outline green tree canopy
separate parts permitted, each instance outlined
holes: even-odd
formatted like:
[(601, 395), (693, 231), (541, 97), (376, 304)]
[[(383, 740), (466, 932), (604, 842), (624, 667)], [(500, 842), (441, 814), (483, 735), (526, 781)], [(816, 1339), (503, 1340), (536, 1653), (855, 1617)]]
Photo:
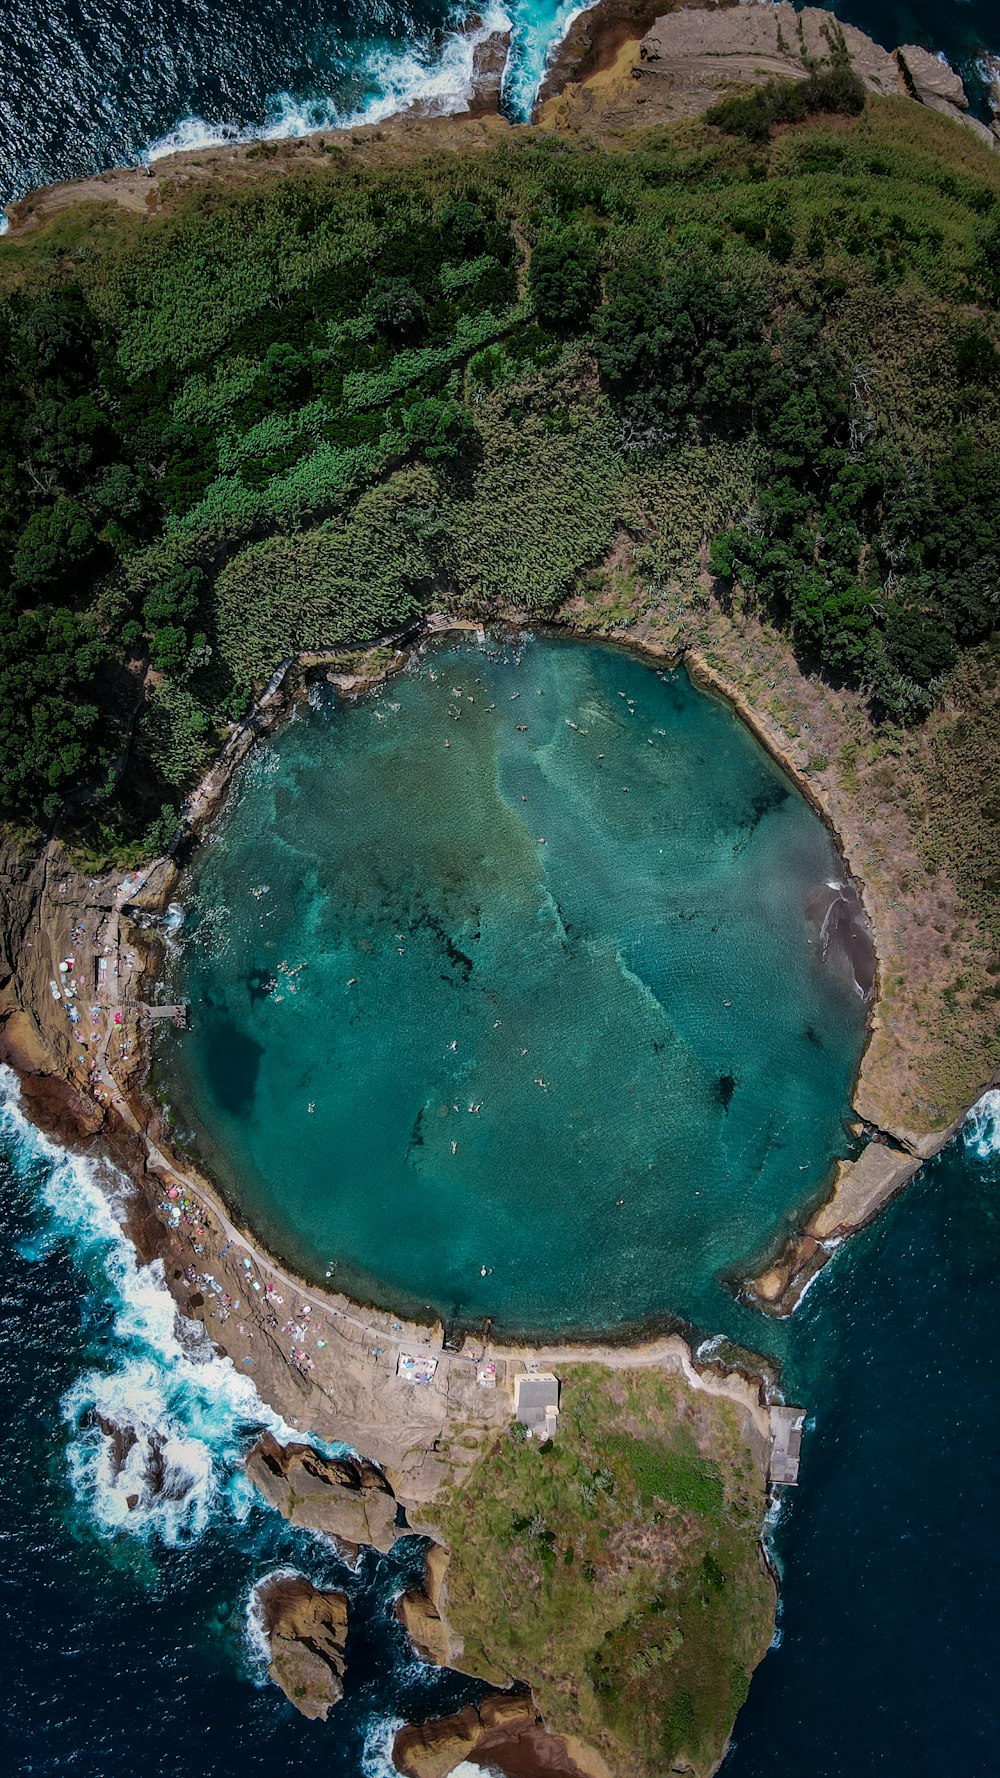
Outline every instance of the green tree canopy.
[(11, 586), (26, 597), (57, 596), (69, 604), (79, 597), (87, 572), (94, 562), (98, 546), (96, 531), (89, 513), (73, 499), (60, 499), (54, 505), (40, 508), (29, 519), (15, 547), (11, 571)]
[(533, 249), (528, 272), (528, 287), (537, 317), (542, 326), (557, 334), (571, 333), (585, 326), (592, 312), (598, 293), (597, 261), (589, 241), (578, 229), (562, 229), (543, 238)]

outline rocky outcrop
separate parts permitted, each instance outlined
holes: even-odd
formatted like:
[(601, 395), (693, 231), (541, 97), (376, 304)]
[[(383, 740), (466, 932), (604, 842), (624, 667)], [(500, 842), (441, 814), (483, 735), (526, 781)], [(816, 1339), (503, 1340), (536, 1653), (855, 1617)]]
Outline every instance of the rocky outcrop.
[[(575, 19), (563, 37), (553, 48), (534, 108), (535, 119), (547, 102), (564, 90), (568, 84), (586, 81), (612, 64), (617, 54), (627, 43), (641, 39), (664, 10), (662, 0), (599, 0)], [(738, 0), (722, 0), (722, 4), (736, 4)], [(702, 0), (705, 6), (713, 4), (715, 0)]]
[[(790, 4), (717, 5), (707, 10), (691, 5), (650, 18), (635, 0), (611, 0), (610, 8), (598, 7), (578, 20), (552, 62), (536, 111), (537, 120), (557, 129), (584, 129), (603, 138), (701, 115), (723, 96), (772, 80), (802, 80), (817, 67), (845, 57), (870, 92), (883, 97), (906, 95), (964, 123), (993, 147), (995, 135), (970, 113), (962, 82), (946, 62), (912, 45), (891, 53), (861, 31), (819, 8), (796, 9)], [(623, 21), (637, 20), (631, 32)]]
[(463, 1641), (453, 1633), (443, 1614), (444, 1583), (448, 1564), (448, 1552), (438, 1544), (432, 1543), (427, 1552), (423, 1587), (407, 1590), (396, 1603), (396, 1614), (421, 1659), (443, 1667), (456, 1667), (460, 1665)]
[[(473, 55), (472, 80), (472, 92), (467, 108), (468, 114), (475, 118), (499, 114), (503, 79), (509, 54), (512, 32), (508, 31), (493, 33), (476, 43)], [(481, 21), (477, 18), (466, 28), (471, 29), (473, 24), (480, 25)]]
[(905, 90), (919, 102), (969, 127), (990, 145), (995, 146), (995, 136), (985, 124), (969, 114), (969, 102), (962, 81), (946, 61), (920, 46), (910, 44), (899, 47), (895, 54)]
[(448, 1778), (465, 1760), (506, 1778), (608, 1778), (607, 1768), (601, 1758), (574, 1737), (549, 1734), (529, 1693), (489, 1695), (452, 1716), (418, 1726), (407, 1726), (397, 1732), (392, 1749), (393, 1763), (404, 1778)]
[(746, 1297), (766, 1312), (779, 1317), (792, 1314), (809, 1283), (829, 1258), (839, 1240), (869, 1223), (918, 1171), (921, 1158), (878, 1140), (870, 1141), (856, 1160), (839, 1161), (831, 1195), (811, 1216), (802, 1229), (790, 1236), (776, 1259), (746, 1287)]
[(376, 1466), (357, 1456), (327, 1458), (306, 1443), (282, 1444), (266, 1433), (246, 1459), (247, 1472), (264, 1495), (290, 1522), (317, 1530), (335, 1538), (350, 1553), (356, 1554), (360, 1545), (371, 1545), (386, 1552), (395, 1540), (396, 1500), (385, 1477)]
[(968, 101), (962, 81), (946, 62), (922, 47), (910, 44), (902, 46), (896, 51), (896, 58), (911, 95), (930, 107), (950, 113), (953, 109), (968, 110)]
[(304, 1575), (276, 1574), (259, 1583), (254, 1591), (270, 1649), (269, 1675), (290, 1701), (305, 1717), (325, 1720), (331, 1707), (341, 1698), (348, 1616), (346, 1595), (337, 1591), (318, 1591)]
[(686, 9), (658, 19), (640, 44), (640, 76), (672, 90), (678, 113), (689, 116), (703, 112), (731, 87), (755, 85), (770, 79), (804, 79), (816, 63), (828, 63), (836, 54), (845, 54), (867, 88), (882, 95), (899, 92), (899, 72), (892, 56), (861, 31), (840, 23), (827, 12), (810, 7), (799, 13), (790, 4), (743, 7), (707, 14)]

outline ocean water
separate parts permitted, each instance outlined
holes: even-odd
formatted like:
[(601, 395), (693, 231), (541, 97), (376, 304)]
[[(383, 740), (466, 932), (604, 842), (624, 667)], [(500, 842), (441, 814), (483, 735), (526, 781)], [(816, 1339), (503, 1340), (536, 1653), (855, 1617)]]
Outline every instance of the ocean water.
[[(387, 1778), (386, 1740), (399, 1720), (449, 1712), (481, 1694), (478, 1684), (415, 1662), (392, 1612), (393, 1599), (422, 1571), (423, 1540), (402, 1540), (389, 1558), (364, 1557), (354, 1573), (325, 1540), (292, 1529), (261, 1501), (242, 1470), (242, 1457), (260, 1428), (283, 1431), (246, 1378), (211, 1353), (191, 1325), (178, 1324), (157, 1268), (140, 1268), (109, 1207), (125, 1183), (42, 1139), (21, 1114), (13, 1075), (0, 1071), (0, 1238), (3, 1272), (0, 1325), (0, 1601), (9, 1633), (0, 1692), (0, 1763), (5, 1774), (91, 1778), (130, 1768), (164, 1778), (314, 1773), (318, 1762), (336, 1778)], [(350, 1618), (345, 1696), (329, 1729), (306, 1723), (271, 1684), (249, 1603), (256, 1580), (289, 1567), (348, 1594)], [(98, 1417), (136, 1435), (126, 1474), (116, 1479)], [(158, 1490), (142, 1482), (152, 1449), (162, 1452), (163, 1482)]]
[[(142, 1770), (159, 1778), (330, 1773), (336, 1778), (392, 1778), (388, 1751), (395, 1722), (443, 1713), (477, 1696), (476, 1685), (414, 1663), (392, 1615), (392, 1602), (421, 1561), (419, 1539), (348, 1571), (323, 1541), (295, 1531), (246, 1493), (237, 1456), (270, 1416), (231, 1366), (202, 1364), (174, 1320), (156, 1271), (141, 1268), (109, 1215), (94, 1164), (46, 1143), (19, 1113), (13, 1076), (0, 1074), (0, 1597), (9, 1629), (0, 1695), (3, 1770), (22, 1778), (106, 1778), (111, 1771)], [(995, 1629), (1000, 1603), (994, 1476), (999, 1437), (994, 1376), (1000, 1344), (1000, 1093), (992, 1094), (952, 1144), (869, 1230), (844, 1247), (790, 1324), (757, 1323), (761, 1344), (784, 1357), (789, 1390), (810, 1408), (800, 1486), (787, 1494), (773, 1537), (783, 1576), (779, 1632), (738, 1719), (725, 1778), (938, 1778), (942, 1771), (994, 1778), (1000, 1718)], [(248, 1604), (253, 1583), (279, 1567), (348, 1591), (351, 1610), (345, 1697), (326, 1724), (307, 1724), (267, 1682)], [(94, 1405), (180, 1451), (174, 1486), (189, 1476), (193, 1508), (148, 1496), (121, 1517), (88, 1415)]]
[(510, 636), (431, 648), (378, 696), (351, 707), (324, 696), (251, 758), (191, 875), (167, 993), (191, 1002), (190, 1030), (165, 1030), (156, 1048), (161, 1086), (178, 1132), (194, 1135), (226, 1191), (277, 1251), (313, 1278), (397, 1308), (429, 1307), (449, 1320), (521, 1332), (614, 1327), (672, 1313), (714, 1331), (727, 1275), (773, 1243), (805, 1199), (822, 1193), (834, 1155), (849, 1152), (844, 1123), (864, 1035), (865, 1002), (826, 921), (842, 869), (826, 828), (732, 713), (687, 680), (605, 646)]
[[(234, 0), (80, 0), (9, 0), (0, 11), (0, 206), (42, 184), (182, 149), (240, 137), (279, 137), (382, 118), (416, 100), (442, 111), (460, 109), (469, 91), (474, 41), (496, 30), (512, 30), (512, 43), (505, 83), (505, 105), (513, 117), (528, 115), (552, 48), (582, 8), (572, 0), (489, 0), (480, 8), (448, 0), (328, 0), (320, 6), (301, 0), (273, 0), (264, 11)], [(1000, 50), (1000, 25), (994, 0), (834, 0), (831, 9), (888, 45), (914, 40), (948, 56), (966, 80), (980, 113), (986, 110), (983, 52)]]

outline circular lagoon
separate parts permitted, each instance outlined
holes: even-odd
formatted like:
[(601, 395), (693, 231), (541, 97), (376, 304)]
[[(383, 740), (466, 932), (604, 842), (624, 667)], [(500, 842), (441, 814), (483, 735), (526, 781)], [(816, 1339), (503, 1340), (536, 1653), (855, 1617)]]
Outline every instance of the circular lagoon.
[(308, 1276), (362, 1299), (525, 1334), (608, 1329), (673, 1314), (711, 1326), (721, 1279), (751, 1262), (824, 1185), (833, 1156), (847, 1152), (844, 1122), (863, 1041), (867, 958), (839, 860), (824, 825), (734, 715), (687, 680), (606, 646), (524, 637), (430, 648), (376, 697), (348, 707), (325, 693), (248, 762), (195, 866), (172, 974), (191, 1007), (192, 1029), (160, 1039), (160, 1079), (177, 1131), (191, 1135), (224, 1189), (271, 1248)]

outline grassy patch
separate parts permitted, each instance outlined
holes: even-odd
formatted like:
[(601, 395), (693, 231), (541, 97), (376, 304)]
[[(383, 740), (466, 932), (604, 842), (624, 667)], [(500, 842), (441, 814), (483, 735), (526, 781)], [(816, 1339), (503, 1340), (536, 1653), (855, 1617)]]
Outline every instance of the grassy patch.
[(507, 1432), (480, 1460), (463, 1486), (452, 1489), (437, 1508), (437, 1523), (452, 1552), (447, 1585), (447, 1616), (464, 1640), (468, 1667), (502, 1683), (512, 1676), (530, 1683), (549, 1721), (600, 1748), (614, 1771), (656, 1778), (679, 1756), (703, 1771), (718, 1758), (732, 1724), (734, 1705), (770, 1638), (774, 1596), (756, 1547), (764, 1492), (757, 1458), (746, 1443), (734, 1404), (691, 1394), (681, 1380), (652, 1370), (611, 1373), (592, 1367), (571, 1367), (563, 1373), (563, 1399), (558, 1436), (541, 1447)]

